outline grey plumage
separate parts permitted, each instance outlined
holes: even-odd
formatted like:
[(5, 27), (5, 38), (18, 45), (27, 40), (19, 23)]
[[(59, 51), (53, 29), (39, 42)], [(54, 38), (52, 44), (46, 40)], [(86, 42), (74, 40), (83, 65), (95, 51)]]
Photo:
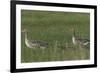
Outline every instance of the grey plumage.
[(83, 46), (88, 45), (90, 42), (90, 40), (77, 37), (74, 29), (72, 29), (72, 33), (73, 33), (72, 37), (72, 41), (74, 45), (78, 45)]
[(25, 43), (27, 47), (32, 48), (38, 47), (39, 48), (47, 48), (48, 47), (48, 43), (44, 41), (38, 40), (29, 40), (27, 36), (27, 31), (25, 30), (22, 31), (25, 33)]

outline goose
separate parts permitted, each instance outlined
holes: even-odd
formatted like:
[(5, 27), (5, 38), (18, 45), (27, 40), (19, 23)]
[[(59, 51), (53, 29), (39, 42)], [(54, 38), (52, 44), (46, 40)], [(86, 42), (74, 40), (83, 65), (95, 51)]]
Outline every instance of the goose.
[(91, 42), (87, 39), (80, 38), (76, 36), (75, 31), (74, 29), (71, 29), (73, 33), (72, 37), (72, 41), (74, 45), (86, 46), (87, 45)]
[(29, 40), (27, 34), (28, 33), (26, 29), (25, 29), (21, 32), (24, 32), (25, 36), (25, 43), (28, 48), (37, 48), (35, 47), (39, 48), (43, 48), (43, 49), (48, 47), (48, 43), (44, 41), (36, 40)]

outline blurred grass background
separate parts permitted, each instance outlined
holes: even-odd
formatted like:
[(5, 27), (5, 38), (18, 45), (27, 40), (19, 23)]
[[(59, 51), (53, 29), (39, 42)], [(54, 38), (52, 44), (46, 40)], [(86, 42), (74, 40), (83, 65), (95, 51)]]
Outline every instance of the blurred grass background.
[[(80, 50), (81, 49), (77, 46), (74, 46), (72, 43), (72, 34), (74, 34), (70, 31), (68, 31), (72, 28), (74, 28), (76, 33), (76, 35), (83, 37), (81, 38), (85, 38), (89, 39), (90, 37), (90, 17), (89, 13), (84, 13), (66, 12), (58, 12), (42, 11), (26, 10), (22, 10), (21, 13), (21, 29), (27, 29), (28, 31), (28, 39), (32, 40), (42, 40), (47, 42), (51, 45), (48, 46), (50, 47), (43, 50), (40, 48), (31, 49), (26, 46), (24, 41), (25, 37), (23, 33), (21, 33), (21, 62), (26, 62), (24, 63), (31, 62), (37, 62), (54, 61), (77, 60), (82, 60), (89, 59), (90, 57), (90, 49), (88, 48), (83, 48)], [(54, 47), (55, 43), (55, 41), (58, 41), (59, 44), (63, 46), (66, 42), (68, 44), (68, 48), (62, 48)]]

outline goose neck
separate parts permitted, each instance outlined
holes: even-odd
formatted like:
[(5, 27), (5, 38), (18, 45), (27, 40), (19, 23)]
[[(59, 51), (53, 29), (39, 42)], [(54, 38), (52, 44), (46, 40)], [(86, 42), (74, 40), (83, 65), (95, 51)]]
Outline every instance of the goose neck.
[(27, 32), (25, 32), (25, 39), (27, 39)]

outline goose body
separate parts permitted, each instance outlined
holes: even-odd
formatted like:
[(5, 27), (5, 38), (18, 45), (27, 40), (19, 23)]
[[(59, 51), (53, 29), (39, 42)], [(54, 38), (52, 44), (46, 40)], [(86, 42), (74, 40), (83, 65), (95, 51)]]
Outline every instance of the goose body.
[(24, 30), (25, 36), (25, 43), (28, 48), (36, 48), (34, 47), (43, 48), (47, 48), (48, 47), (48, 43), (43, 41), (37, 40), (29, 40), (27, 36), (27, 32), (25, 31)]
[(75, 45), (79, 45), (84, 46), (89, 44), (90, 43), (88, 39), (85, 39), (77, 37), (75, 33), (75, 30), (71, 30), (73, 31), (72, 40), (73, 44)]
[(74, 45), (81, 44), (79, 45), (84, 45), (84, 46), (89, 44), (89, 40), (87, 39), (78, 38), (73, 36), (72, 39)]
[[(38, 45), (40, 44), (36, 42), (38, 41), (33, 40), (31, 41), (27, 39), (25, 39), (25, 43), (27, 47), (32, 48), (40, 46)], [(34, 41), (34, 42), (33, 43), (33, 41)]]

